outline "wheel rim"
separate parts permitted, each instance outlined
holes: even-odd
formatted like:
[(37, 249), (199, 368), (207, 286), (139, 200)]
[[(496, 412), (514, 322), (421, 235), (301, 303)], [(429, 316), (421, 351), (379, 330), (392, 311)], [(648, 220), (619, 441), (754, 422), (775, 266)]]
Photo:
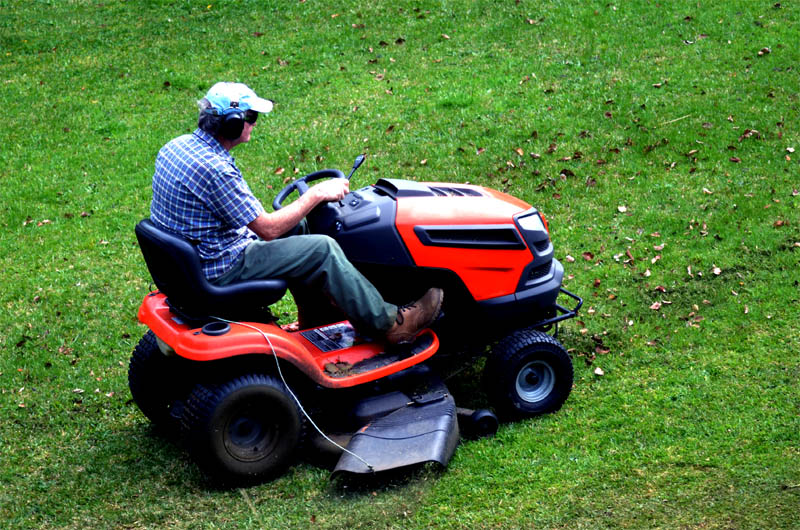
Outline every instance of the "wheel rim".
[(555, 385), (555, 374), (553, 368), (547, 363), (540, 360), (530, 362), (523, 367), (519, 372), (516, 379), (516, 389), (517, 393), (522, 400), (529, 403), (535, 403), (547, 398), (552, 391)]
[(246, 410), (232, 418), (228, 423), (223, 434), (225, 448), (232, 457), (245, 462), (253, 462), (261, 460), (273, 452), (279, 440), (281, 431), (279, 424), (265, 415), (251, 410)]

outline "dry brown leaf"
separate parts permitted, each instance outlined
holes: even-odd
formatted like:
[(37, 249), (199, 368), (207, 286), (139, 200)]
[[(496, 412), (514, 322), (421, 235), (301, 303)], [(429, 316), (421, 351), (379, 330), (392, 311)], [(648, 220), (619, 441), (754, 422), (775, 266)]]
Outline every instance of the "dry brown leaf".
[(752, 129), (745, 129), (744, 133), (740, 136), (738, 141), (741, 142), (745, 139), (755, 136), (755, 137), (760, 139), (761, 137), (760, 133), (756, 130)]

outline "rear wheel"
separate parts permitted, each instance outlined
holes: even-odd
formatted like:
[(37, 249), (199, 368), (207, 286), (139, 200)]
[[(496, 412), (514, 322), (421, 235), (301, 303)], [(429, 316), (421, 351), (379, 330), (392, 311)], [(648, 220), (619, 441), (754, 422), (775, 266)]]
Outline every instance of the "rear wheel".
[(273, 478), (285, 470), (292, 462), (304, 435), (305, 421), (301, 411), (283, 383), (271, 376), (258, 374), (239, 376), (221, 385), (197, 385), (188, 399), (183, 414), (183, 426), (190, 452), (199, 466), (216, 481), (231, 485), (256, 483)]
[(516, 331), (498, 343), (492, 350), (486, 366), (486, 375), (487, 391), (495, 408), (500, 416), (506, 419), (528, 418), (555, 411), (561, 408), (571, 391), (573, 380), (573, 369), (571, 360), (568, 354), (557, 340), (543, 332), (527, 329)]
[(185, 360), (175, 356), (165, 356), (159, 348), (156, 337), (152, 331), (148, 331), (139, 342), (132, 354), (129, 365), (128, 380), (132, 397), (145, 416), (158, 426), (174, 431), (178, 425), (177, 420), (171, 412), (189, 392), (193, 384), (187, 374), (188, 368)]

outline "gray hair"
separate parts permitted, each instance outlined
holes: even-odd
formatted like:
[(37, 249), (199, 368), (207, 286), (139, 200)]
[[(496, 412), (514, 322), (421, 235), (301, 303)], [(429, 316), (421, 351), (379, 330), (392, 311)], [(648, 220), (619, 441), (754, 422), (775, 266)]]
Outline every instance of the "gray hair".
[(199, 114), (198, 121), (198, 127), (202, 130), (213, 136), (218, 134), (223, 122), (223, 116), (208, 113), (207, 109), (212, 108), (211, 103), (205, 98), (198, 101)]

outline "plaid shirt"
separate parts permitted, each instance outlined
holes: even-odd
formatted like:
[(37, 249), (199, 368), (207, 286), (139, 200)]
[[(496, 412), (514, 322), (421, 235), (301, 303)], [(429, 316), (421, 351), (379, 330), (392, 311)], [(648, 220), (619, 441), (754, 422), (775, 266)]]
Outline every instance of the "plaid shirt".
[(264, 210), (262, 204), (255, 198), (236, 165), (233, 157), (208, 133), (198, 129), (194, 133), (181, 136), (167, 143), (159, 152), (156, 160), (152, 186), (151, 220), (158, 227), (180, 235), (194, 243), (199, 253), (206, 278), (212, 280), (224, 274), (234, 263), (243, 249), (258, 237), (245, 226), (258, 217)]

